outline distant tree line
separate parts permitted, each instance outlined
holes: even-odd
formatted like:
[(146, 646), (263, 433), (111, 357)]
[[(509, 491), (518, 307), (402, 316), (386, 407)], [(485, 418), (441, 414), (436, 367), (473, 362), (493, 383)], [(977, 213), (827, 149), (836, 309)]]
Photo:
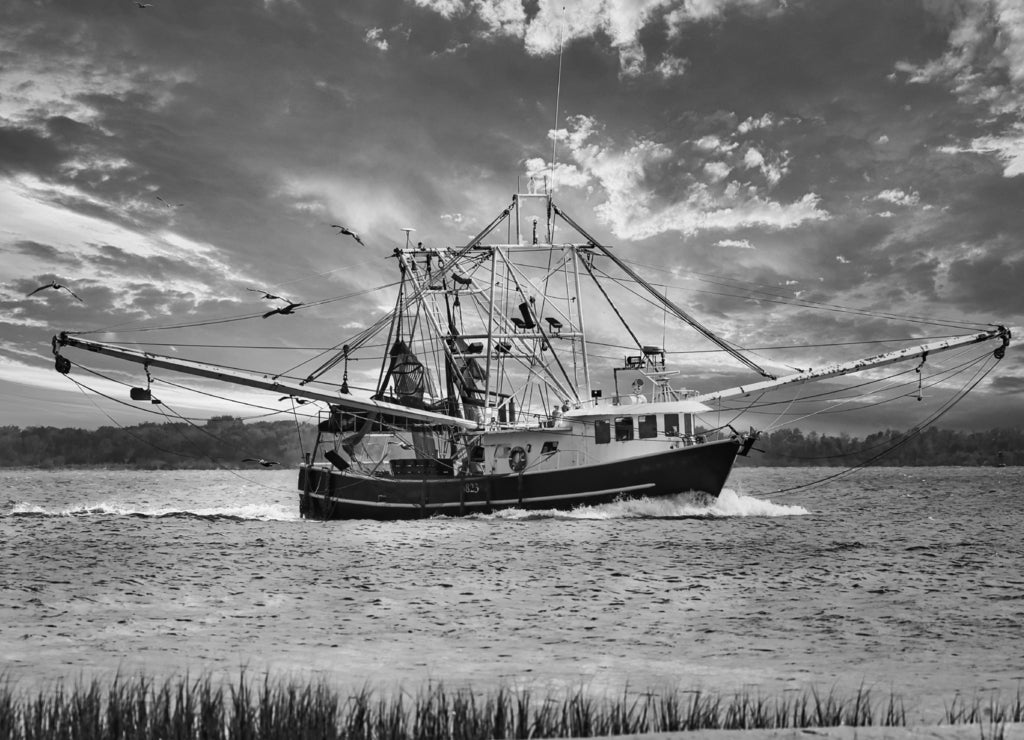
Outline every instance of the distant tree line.
[[(202, 424), (176, 423), (148, 423), (127, 427), (102, 427), (93, 431), (74, 428), (0, 426), (0, 467), (120, 466), (147, 469), (244, 467), (243, 458), (260, 458), (277, 461), (284, 467), (295, 467), (311, 448), (316, 432), (313, 424), (296, 425), (294, 421), (248, 422), (229, 416), (214, 417)], [(874, 433), (862, 439), (844, 434), (836, 436), (787, 428), (760, 436), (747, 458), (739, 458), (740, 466), (850, 466), (870, 462), (874, 465), (897, 466), (957, 465), (961, 466), (1024, 465), (1024, 430), (1016, 428), (969, 432), (930, 428), (920, 432), (888, 430)]]
[(255, 465), (241, 462), (245, 458), (260, 458), (279, 462), (282, 467), (296, 467), (302, 458), (302, 451), (310, 449), (316, 433), (314, 424), (301, 424), (297, 429), (295, 421), (266, 421), (247, 423), (230, 416), (219, 416), (202, 423), (145, 423), (135, 426), (115, 427), (107, 426), (94, 430), (72, 428), (34, 427), (23, 429), (13, 426), (0, 427), (0, 467), (120, 466), (143, 469), (208, 469), (220, 467), (238, 468)]
[(990, 466), (1003, 464), (1009, 466), (1024, 465), (1024, 430), (1016, 428), (971, 432), (928, 428), (922, 431), (913, 430), (905, 431), (887, 430), (873, 433), (862, 439), (844, 434), (836, 436), (811, 432), (805, 434), (798, 429), (784, 429), (762, 435), (755, 443), (747, 459), (739, 458), (741, 465), (783, 467), (840, 466), (844, 467), (868, 463), (880, 466)]

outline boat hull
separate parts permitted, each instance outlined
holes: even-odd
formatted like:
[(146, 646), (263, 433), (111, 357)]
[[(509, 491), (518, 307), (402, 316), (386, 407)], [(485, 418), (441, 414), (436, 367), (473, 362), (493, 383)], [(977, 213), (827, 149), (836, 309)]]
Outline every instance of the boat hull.
[(299, 472), (300, 512), (305, 518), (398, 520), (442, 516), (461, 516), (510, 508), (534, 510), (568, 510), (585, 505), (597, 505), (627, 498), (660, 497), (693, 491), (717, 496), (724, 485), (742, 443), (729, 439), (604, 464), (532, 473), (456, 477), (404, 478), (363, 476), (317, 464), (302, 465)]

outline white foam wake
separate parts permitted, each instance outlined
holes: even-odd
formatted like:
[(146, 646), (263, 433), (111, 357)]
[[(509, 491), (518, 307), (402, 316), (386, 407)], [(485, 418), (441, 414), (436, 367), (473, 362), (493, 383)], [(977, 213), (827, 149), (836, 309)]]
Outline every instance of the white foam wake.
[(27, 503), (15, 504), (10, 513), (13, 516), (68, 517), (113, 516), (152, 518), (189, 518), (250, 520), (261, 521), (288, 521), (300, 518), (296, 507), (290, 507), (279, 504), (247, 504), (235, 506), (222, 506), (203, 508), (142, 507), (104, 501), (96, 503), (82, 503), (59, 508), (49, 508)]
[(800, 506), (777, 504), (769, 500), (740, 494), (731, 489), (724, 489), (717, 498), (703, 494), (678, 494), (666, 497), (629, 499), (596, 506), (581, 506), (571, 511), (508, 509), (482, 516), (487, 518), (506, 519), (551, 518), (596, 519), (641, 518), (707, 518), (804, 516), (811, 512)]

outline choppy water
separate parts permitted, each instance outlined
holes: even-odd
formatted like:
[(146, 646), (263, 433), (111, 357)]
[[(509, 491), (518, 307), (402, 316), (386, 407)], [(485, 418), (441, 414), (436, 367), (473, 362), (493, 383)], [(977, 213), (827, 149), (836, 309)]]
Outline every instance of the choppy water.
[(153, 678), (204, 674), (237, 677), (240, 670), (302, 680), (325, 677), (338, 686), (418, 689), (430, 680), (487, 688), (509, 685), (547, 690), (588, 686), (596, 692), (672, 688), (775, 694), (810, 687), (851, 693), (863, 684), (881, 698), (892, 690), (904, 698), (909, 718), (935, 722), (955, 695), (1014, 697), (1024, 678), (1024, 548), (1022, 544), (1024, 469), (882, 468), (783, 495), (772, 492), (834, 473), (819, 469), (744, 469), (735, 471), (724, 494), (710, 506), (687, 499), (612, 505), (566, 514), (510, 512), (488, 517), (395, 523), (303, 521), (297, 517), (296, 472), (0, 471), (0, 671), (21, 685), (144, 672)]

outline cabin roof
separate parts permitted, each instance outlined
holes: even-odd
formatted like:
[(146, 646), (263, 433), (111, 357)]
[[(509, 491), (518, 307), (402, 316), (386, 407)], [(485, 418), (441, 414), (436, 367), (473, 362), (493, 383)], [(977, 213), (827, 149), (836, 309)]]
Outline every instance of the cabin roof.
[(588, 405), (578, 409), (572, 409), (564, 413), (566, 419), (581, 418), (611, 418), (630, 415), (643, 415), (673, 413), (704, 413), (712, 410), (708, 406), (692, 399), (686, 399), (671, 401), (650, 402), (643, 400), (638, 401), (631, 397), (622, 397), (619, 403), (613, 403), (609, 400), (595, 405)]

